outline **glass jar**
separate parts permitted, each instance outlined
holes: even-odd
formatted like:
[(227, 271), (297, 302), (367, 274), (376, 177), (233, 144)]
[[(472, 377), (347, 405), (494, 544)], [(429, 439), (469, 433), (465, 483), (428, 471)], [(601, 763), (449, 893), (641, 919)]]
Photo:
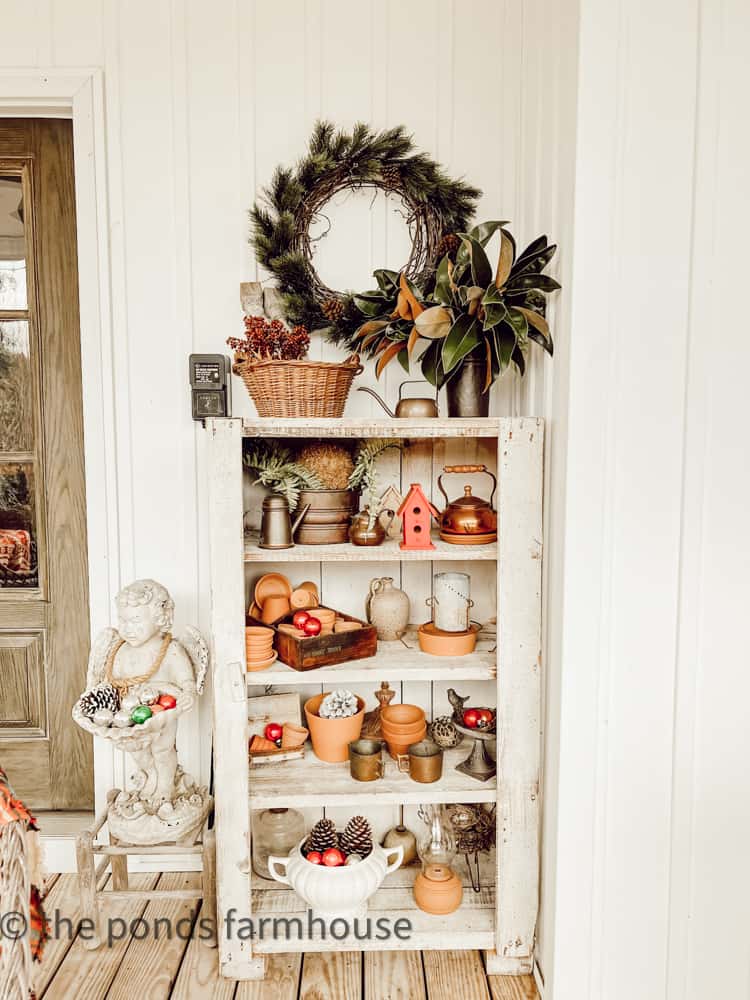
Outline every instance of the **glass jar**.
[(424, 869), (429, 866), (436, 865), (450, 868), (456, 853), (456, 844), (454, 835), (446, 813), (445, 806), (441, 805), (420, 806), (419, 812), (420, 818), (427, 824), (428, 830), (418, 841), (418, 853)]
[(268, 867), (268, 859), (270, 855), (286, 857), (291, 851), (305, 836), (305, 823), (302, 814), (292, 809), (282, 808), (273, 808), (254, 813), (252, 827), (252, 862), (254, 871), (263, 878), (272, 880)]

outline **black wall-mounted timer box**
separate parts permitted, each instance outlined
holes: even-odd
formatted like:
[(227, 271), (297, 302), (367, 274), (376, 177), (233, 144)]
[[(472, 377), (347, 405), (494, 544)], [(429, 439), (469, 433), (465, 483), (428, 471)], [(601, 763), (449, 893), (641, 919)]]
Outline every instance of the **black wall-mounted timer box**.
[(192, 418), (197, 421), (212, 417), (231, 417), (231, 383), (229, 358), (218, 354), (190, 354), (189, 359), (189, 368), (192, 402)]

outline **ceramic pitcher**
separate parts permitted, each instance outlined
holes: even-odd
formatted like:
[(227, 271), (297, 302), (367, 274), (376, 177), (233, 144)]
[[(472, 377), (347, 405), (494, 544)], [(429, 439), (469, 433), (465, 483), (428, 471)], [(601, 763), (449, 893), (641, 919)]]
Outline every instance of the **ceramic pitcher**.
[(406, 632), (409, 618), (410, 604), (408, 596), (404, 591), (394, 586), (392, 577), (374, 578), (370, 584), (369, 594), (365, 603), (367, 618), (376, 629), (378, 639), (382, 641), (396, 641)]

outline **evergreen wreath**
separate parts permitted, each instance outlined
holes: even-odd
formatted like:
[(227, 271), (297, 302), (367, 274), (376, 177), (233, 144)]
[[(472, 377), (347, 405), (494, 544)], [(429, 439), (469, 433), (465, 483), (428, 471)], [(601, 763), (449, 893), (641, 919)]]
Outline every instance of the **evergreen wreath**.
[(327, 339), (338, 344), (349, 344), (362, 323), (362, 313), (355, 304), (353, 294), (327, 288), (313, 267), (313, 241), (309, 233), (312, 223), (323, 216), (324, 207), (337, 192), (347, 189), (375, 188), (398, 195), (405, 205), (412, 242), (411, 254), (402, 272), (412, 281), (422, 283), (432, 276), (444, 250), (443, 237), (466, 230), (481, 191), (461, 180), (453, 180), (426, 154), (414, 151), (414, 144), (403, 125), (377, 132), (361, 121), (349, 132), (337, 130), (331, 122), (319, 121), (314, 127), (306, 155), (292, 168), (277, 166), (269, 186), (251, 210), (252, 244), (259, 262), (274, 275), (285, 298), (287, 321), (314, 329), (328, 327)]

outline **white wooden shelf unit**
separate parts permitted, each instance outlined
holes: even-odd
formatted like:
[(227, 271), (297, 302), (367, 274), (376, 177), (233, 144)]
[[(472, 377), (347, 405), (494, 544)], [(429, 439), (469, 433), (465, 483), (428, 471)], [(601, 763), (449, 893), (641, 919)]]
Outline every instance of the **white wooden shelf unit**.
[[(238, 979), (262, 979), (265, 952), (357, 948), (486, 949), (489, 973), (520, 974), (531, 972), (538, 905), (543, 439), (543, 420), (536, 418), (488, 418), (484, 419), (370, 420), (208, 420), (210, 486), (209, 503), (214, 684), (214, 743), (219, 941), (222, 975)], [(250, 857), (251, 808), (365, 806), (451, 802), (497, 802), (497, 846), (493, 859), (494, 883), (477, 895), (467, 890), (465, 904), (449, 917), (432, 917), (417, 910), (410, 894), (414, 871), (394, 872), (371, 902), (372, 911), (404, 911), (413, 923), (413, 936), (405, 941), (372, 939), (347, 941), (243, 939), (227, 933), (221, 918), (233, 909), (236, 919), (293, 914), (305, 908), (290, 889), (252, 877)], [(300, 546), (281, 552), (259, 550), (243, 533), (243, 437), (319, 439), (385, 437), (435, 444), (453, 439), (497, 439), (498, 544), (459, 547), (436, 541), (435, 551), (403, 552), (394, 540), (374, 549), (339, 546)], [(383, 562), (464, 564), (497, 562), (497, 640), (483, 637), (473, 655), (450, 660), (421, 654), (411, 632), (402, 643), (380, 643), (376, 657), (302, 673), (278, 663), (261, 674), (246, 674), (244, 660), (245, 570), (248, 563)], [(432, 785), (418, 785), (388, 762), (384, 779), (367, 786), (351, 780), (347, 765), (324, 765), (308, 749), (305, 759), (250, 770), (247, 766), (247, 684), (300, 685), (380, 681), (450, 683), (457, 680), (494, 682), (497, 708), (498, 768), (496, 779), (483, 784), (454, 770), (467, 747), (446, 753), (442, 778)]]

